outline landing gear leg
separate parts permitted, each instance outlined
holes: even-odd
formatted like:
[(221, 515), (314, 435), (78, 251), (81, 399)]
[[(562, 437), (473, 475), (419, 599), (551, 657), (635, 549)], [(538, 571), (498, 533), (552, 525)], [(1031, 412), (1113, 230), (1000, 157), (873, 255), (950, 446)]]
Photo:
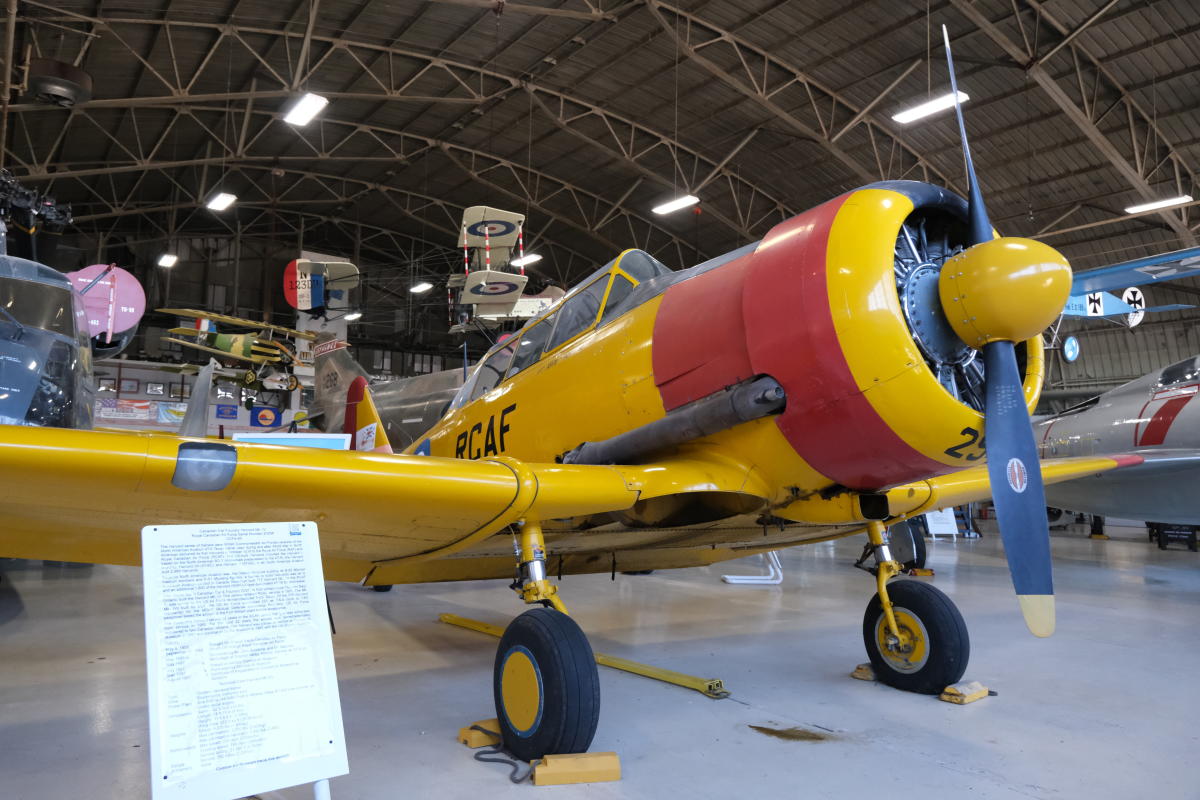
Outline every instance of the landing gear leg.
[(893, 559), (884, 537), (884, 525), (877, 521), (869, 521), (868, 526), (869, 547), (874, 551), (875, 566), (869, 569), (876, 577), (877, 593), (867, 607), (863, 623), (864, 642), (877, 679), (898, 689), (927, 694), (937, 694), (963, 676), (969, 657), (969, 640), (965, 624), (958, 610), (946, 595), (931, 585), (910, 580), (887, 582), (900, 572), (901, 566)]
[(568, 613), (557, 593), (557, 588), (548, 580), (546, 566), (546, 549), (540, 521), (533, 519), (526, 519), (521, 524), (519, 538), (514, 537), (514, 552), (518, 561), (518, 575), (513, 587), (527, 604), (539, 602), (564, 614)]
[(526, 762), (550, 754), (587, 752), (598, 726), (600, 700), (598, 671), (590, 644), (577, 623), (569, 617), (555, 587), (546, 576), (546, 546), (539, 520), (525, 519), (514, 545), (519, 570), (513, 587), (526, 603), (540, 603), (548, 607), (532, 609), (517, 617), (504, 632), (497, 651), (493, 680), (495, 705), (505, 748)]

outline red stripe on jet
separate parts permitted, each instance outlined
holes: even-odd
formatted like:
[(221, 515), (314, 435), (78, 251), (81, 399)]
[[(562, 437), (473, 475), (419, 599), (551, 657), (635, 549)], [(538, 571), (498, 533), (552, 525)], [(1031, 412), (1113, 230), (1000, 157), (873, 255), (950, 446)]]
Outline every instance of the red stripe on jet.
[(1168, 399), (1158, 408), (1149, 422), (1141, 432), (1140, 438), (1136, 442), (1136, 446), (1150, 446), (1163, 444), (1170, 427), (1178, 415), (1194, 395), (1190, 394), (1184, 396)]

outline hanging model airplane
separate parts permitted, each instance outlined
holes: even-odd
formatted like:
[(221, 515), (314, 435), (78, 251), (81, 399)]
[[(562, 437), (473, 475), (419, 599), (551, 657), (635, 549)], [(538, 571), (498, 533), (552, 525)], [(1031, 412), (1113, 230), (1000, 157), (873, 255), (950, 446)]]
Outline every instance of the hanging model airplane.
[[(1145, 314), (1186, 309), (1194, 306), (1183, 304), (1176, 304), (1148, 307), (1141, 287), (1147, 284), (1165, 282), (1200, 275), (1200, 246), (1156, 255), (1086, 271), (1074, 275), (1071, 292), (1064, 310), (1065, 316), (1110, 318), (1124, 316), (1129, 327), (1134, 327), (1141, 322)], [(1123, 289), (1120, 299), (1110, 292)]]
[(1087, 477), (1047, 490), (1049, 505), (1098, 515), (1186, 525), (1200, 525), (1200, 439), (1200, 402), (1195, 399), (1200, 389), (1200, 357), (1192, 357), (1123, 385), (1039, 422), (1035, 429), (1043, 457), (1079, 456), (1100, 453), (1128, 453), (1145, 459), (1139, 466), (1108, 475)]
[(587, 750), (598, 723), (600, 689), (590, 646), (548, 575), (704, 565), (794, 545), (865, 533), (871, 546), (875, 590), (863, 620), (864, 643), (879, 679), (898, 688), (934, 694), (962, 676), (970, 652), (965, 624), (949, 598), (926, 582), (891, 580), (900, 569), (884, 539), (887, 526), (924, 511), (993, 496), (1020, 608), (1035, 635), (1050, 635), (1055, 623), (1043, 484), (1111, 470), (1140, 460), (1096, 455), (1039, 461), (1028, 413), (1038, 399), (1044, 367), (1041, 331), (1058, 316), (1069, 292), (1070, 270), (1061, 254), (1034, 240), (994, 237), (968, 154), (969, 202), (930, 184), (892, 180), (851, 191), (775, 226), (763, 240), (686, 270), (672, 272), (641, 251), (628, 250), (577, 286), (559, 305), (489, 352), (458, 391), (445, 416), (403, 454), (391, 454), (364, 380), (318, 382), (320, 391), (347, 393), (346, 421), (359, 451), (335, 452), (177, 437), (0, 425), (0, 555), (137, 565), (140, 529), (149, 523), (314, 520), (319, 524), (326, 578), (370, 585), (509, 577), (523, 602), (543, 605), (516, 618), (501, 640), (495, 665), (494, 692), (505, 745), (521, 758)]
[[(241, 381), (247, 388), (266, 389), (276, 391), (294, 391), (301, 386), (297, 376), (288, 371), (297, 361), (295, 350), (287, 344), (286, 339), (315, 341), (316, 334), (262, 322), (192, 309), (160, 308), (158, 312), (196, 320), (193, 328), (177, 327), (168, 331), (172, 336), (163, 337), (163, 341), (202, 351), (227, 361), (251, 364), (241, 375)], [(235, 328), (251, 329), (240, 333), (217, 333), (216, 322)]]

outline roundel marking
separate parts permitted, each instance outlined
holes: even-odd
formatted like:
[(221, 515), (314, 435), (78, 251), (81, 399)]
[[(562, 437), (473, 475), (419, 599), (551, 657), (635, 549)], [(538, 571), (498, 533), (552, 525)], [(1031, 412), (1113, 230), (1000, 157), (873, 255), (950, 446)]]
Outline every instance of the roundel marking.
[(1078, 339), (1074, 336), (1068, 336), (1063, 343), (1063, 356), (1067, 362), (1074, 362), (1079, 357), (1081, 349)]
[(1028, 485), (1028, 475), (1026, 467), (1021, 459), (1014, 457), (1008, 461), (1006, 469), (1006, 474), (1009, 485), (1016, 493), (1023, 493)]
[(506, 294), (519, 290), (516, 283), (504, 281), (495, 281), (493, 282), (480, 284), (473, 287), (469, 290), (472, 294), (485, 296)]
[(257, 413), (257, 417), (258, 421), (261, 425), (268, 426), (275, 421), (275, 413), (274, 409), (268, 408), (262, 408)]
[(467, 231), (470, 235), (477, 236), (485, 236), (493, 237), (506, 235), (516, 230), (516, 225), (510, 221), (502, 220), (482, 220), (467, 227)]

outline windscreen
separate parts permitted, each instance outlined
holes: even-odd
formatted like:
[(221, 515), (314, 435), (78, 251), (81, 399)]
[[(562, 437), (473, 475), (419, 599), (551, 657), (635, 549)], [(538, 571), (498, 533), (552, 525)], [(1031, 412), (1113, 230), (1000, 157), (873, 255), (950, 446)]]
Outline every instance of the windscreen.
[(71, 294), (68, 289), (40, 282), (0, 277), (0, 307), (23, 325), (50, 331), (74, 338), (73, 310)]

